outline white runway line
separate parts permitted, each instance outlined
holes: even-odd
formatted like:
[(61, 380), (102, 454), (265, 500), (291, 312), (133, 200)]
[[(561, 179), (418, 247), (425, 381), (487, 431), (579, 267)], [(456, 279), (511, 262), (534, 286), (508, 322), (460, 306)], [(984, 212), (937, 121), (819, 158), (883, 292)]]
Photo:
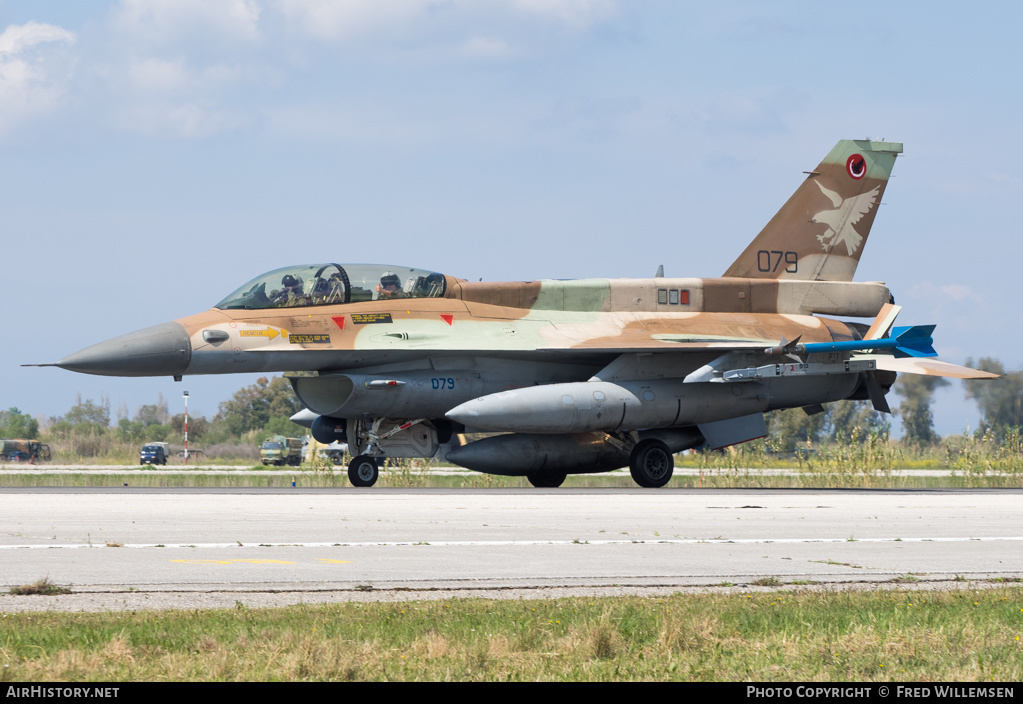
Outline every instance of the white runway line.
[(42, 544), (0, 545), (0, 550), (35, 549), (122, 548), (159, 548), (164, 549), (181, 548), (208, 549), (284, 547), (318, 548), (333, 547), (401, 547), (405, 546), (428, 547), (479, 547), (557, 545), (578, 545), (671, 544), (682, 545), (705, 544), (800, 544), (815, 543), (828, 544), (851, 543), (885, 543), (894, 542), (913, 543), (936, 542), (954, 543), (971, 542), (1023, 541), (1023, 535), (995, 537), (868, 538), (839, 538), (679, 539), (590, 540), (528, 540), (486, 541), (425, 541), (335, 542), (273, 543), (269, 542), (240, 544), (235, 543), (143, 544), (127, 544), (112, 546), (101, 544)]

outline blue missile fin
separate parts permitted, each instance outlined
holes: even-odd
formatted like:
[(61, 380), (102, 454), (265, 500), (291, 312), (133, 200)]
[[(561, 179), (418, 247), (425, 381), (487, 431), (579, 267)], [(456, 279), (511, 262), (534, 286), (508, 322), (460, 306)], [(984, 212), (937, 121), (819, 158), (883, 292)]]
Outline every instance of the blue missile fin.
[(895, 327), (892, 331), (892, 337), (898, 342), (893, 351), (896, 358), (912, 357), (936, 357), (937, 353), (932, 345), (933, 341), (932, 335), (936, 325), (923, 325), (921, 326)]

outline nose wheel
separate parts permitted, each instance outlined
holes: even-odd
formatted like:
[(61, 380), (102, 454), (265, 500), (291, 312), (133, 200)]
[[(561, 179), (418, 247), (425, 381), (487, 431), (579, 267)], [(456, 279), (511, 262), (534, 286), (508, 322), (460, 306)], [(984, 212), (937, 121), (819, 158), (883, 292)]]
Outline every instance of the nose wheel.
[(375, 458), (365, 455), (361, 455), (354, 458), (350, 463), (348, 467), (348, 474), (351, 484), (356, 487), (369, 487), (375, 484), (379, 475), (378, 467)]

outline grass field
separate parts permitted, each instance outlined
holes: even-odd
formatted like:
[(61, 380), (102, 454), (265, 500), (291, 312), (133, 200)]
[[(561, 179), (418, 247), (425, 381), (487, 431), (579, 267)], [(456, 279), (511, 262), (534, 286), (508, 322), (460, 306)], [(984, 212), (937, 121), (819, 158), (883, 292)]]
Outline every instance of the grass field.
[(259, 609), (211, 610), (90, 614), (30, 613), (0, 614), (0, 681), (368, 680), (595, 681), (646, 680), (707, 681), (1019, 681), (1023, 676), (1023, 588), (931, 592), (909, 591), (680, 594), (659, 598), (638, 597), (503, 601), (469, 599), (388, 603), (356, 603)]
[[(881, 435), (871, 435), (862, 443), (834, 444), (805, 448), (795, 455), (779, 456), (769, 452), (764, 441), (749, 442), (722, 452), (690, 453), (676, 456), (676, 474), (668, 486), (710, 488), (1023, 488), (1023, 436), (1012, 432), (999, 442), (989, 435), (979, 437), (969, 434), (946, 439), (943, 445), (924, 449), (904, 446)], [(173, 464), (166, 467), (126, 470), (123, 464), (105, 471), (35, 474), (28, 470), (45, 470), (47, 466), (0, 464), (0, 486), (34, 486), (255, 487), (290, 487), (293, 478), (302, 487), (349, 487), (345, 465), (335, 466), (319, 459), (314, 466), (304, 465), (294, 470), (232, 463), (218, 464), (212, 474), (208, 468)], [(397, 460), (381, 474), (378, 487), (530, 487), (525, 477), (505, 477), (483, 474), (426, 460)], [(613, 473), (568, 476), (564, 487), (635, 487), (627, 470)], [(103, 467), (119, 456), (75, 459)], [(454, 470), (442, 475), (433, 470)]]

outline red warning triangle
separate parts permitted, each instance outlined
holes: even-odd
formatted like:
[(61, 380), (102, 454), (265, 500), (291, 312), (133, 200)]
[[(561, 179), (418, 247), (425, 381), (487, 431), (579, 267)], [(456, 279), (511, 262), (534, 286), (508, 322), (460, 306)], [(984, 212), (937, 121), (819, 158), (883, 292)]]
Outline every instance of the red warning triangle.
[(344, 326), (345, 318), (344, 316), (335, 316), (331, 318), (339, 328), (343, 330)]
[(449, 314), (441, 314), (440, 316), (449, 326), (453, 325), (453, 315)]

